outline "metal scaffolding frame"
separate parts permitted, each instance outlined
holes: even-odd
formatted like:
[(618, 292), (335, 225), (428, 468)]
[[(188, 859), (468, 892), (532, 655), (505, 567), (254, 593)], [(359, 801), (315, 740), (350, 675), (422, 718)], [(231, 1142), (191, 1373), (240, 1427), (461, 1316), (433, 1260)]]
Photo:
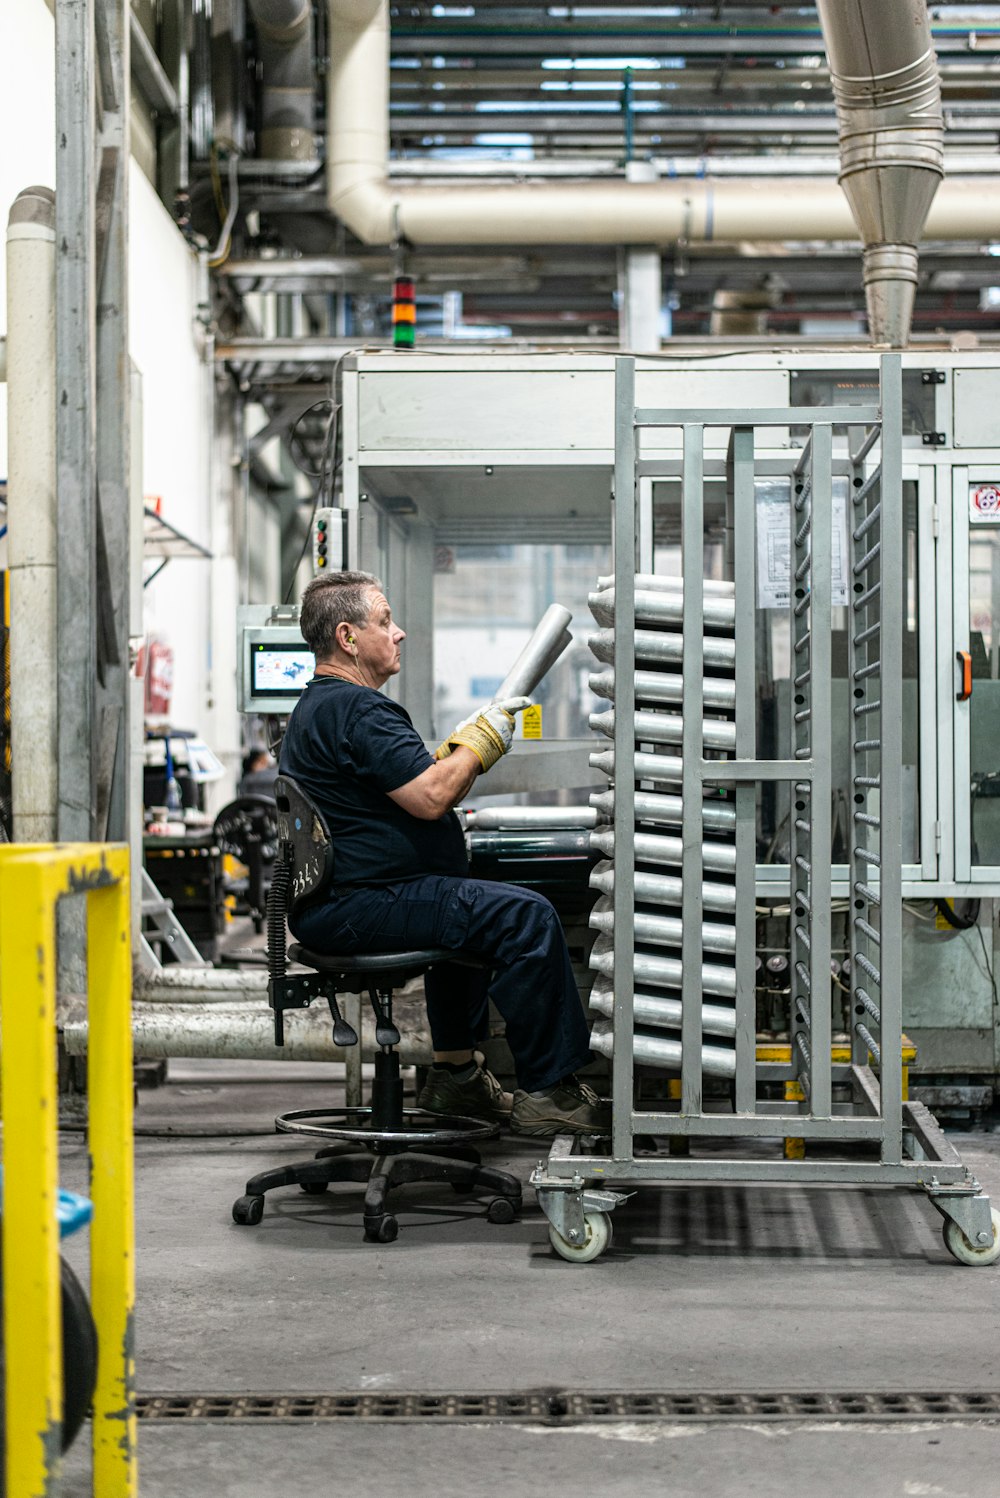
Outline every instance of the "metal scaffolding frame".
[[(946, 1220), (946, 1242), (957, 1258), (990, 1263), (1000, 1255), (999, 1216), (923, 1105), (903, 1101), (901, 1046), (902, 623), (901, 358), (887, 354), (880, 361), (880, 404), (759, 410), (655, 410), (635, 406), (635, 359), (617, 358), (613, 590), (592, 595), (592, 609), (600, 624), (614, 626), (613, 921), (610, 933), (596, 945), (592, 965), (613, 981), (611, 1154), (582, 1153), (579, 1142), (561, 1137), (531, 1179), (550, 1222), (553, 1244), (567, 1259), (595, 1257), (609, 1237), (607, 1214), (624, 1198), (607, 1186), (626, 1180), (646, 1183), (693, 1180), (921, 1185)], [(755, 435), (761, 429), (807, 428), (808, 436), (799, 455), (789, 452), (789, 597), (792, 714), (783, 758), (756, 758), (756, 503), (754, 494)], [(850, 737), (853, 830), (851, 867), (852, 1060), (836, 1065), (831, 1054), (831, 633), (833, 619), (833, 471), (847, 472), (851, 479), (849, 596)], [(757, 788), (776, 781), (790, 787), (792, 841), (790, 862), (792, 1060), (787, 1064), (757, 1062), (755, 1041), (755, 857)], [(682, 578), (647, 578), (638, 574), (653, 555), (652, 506), (639, 504), (639, 479), (676, 474), (676, 466), (643, 456), (642, 432), (680, 427)], [(680, 1097), (678, 1111), (637, 1109), (634, 1066), (656, 1056), (656, 1037), (636, 1023), (636, 979), (658, 985), (675, 1034), (679, 1009)], [(727, 531), (733, 580), (726, 597), (704, 582), (704, 462), (706, 429), (728, 428)], [(649, 700), (648, 674), (636, 671), (637, 627), (659, 622), (681, 655), (681, 719), (640, 706)], [(706, 662), (718, 658), (721, 635), (735, 682), (732, 749), (713, 748), (721, 719), (708, 717)], [(775, 1138), (776, 1158), (665, 1155), (643, 1141)], [(672, 907), (671, 917), (651, 912), (649, 890), (658, 888), (636, 867), (665, 828), (681, 829), (671, 859), (682, 875), (657, 902)], [(735, 846), (733, 926), (725, 927), (705, 901), (713, 901), (719, 827)], [(709, 1006), (733, 1006), (730, 1061), (704, 1043)], [(842, 1146), (843, 1159), (780, 1158), (782, 1137)], [(730, 1112), (705, 1099), (703, 1077), (714, 1068), (731, 1077)], [(758, 1096), (761, 1084), (784, 1082), (785, 1101)], [(661, 743), (680, 738), (682, 753), (655, 753)], [(608, 931), (607, 912), (598, 915), (599, 930)]]

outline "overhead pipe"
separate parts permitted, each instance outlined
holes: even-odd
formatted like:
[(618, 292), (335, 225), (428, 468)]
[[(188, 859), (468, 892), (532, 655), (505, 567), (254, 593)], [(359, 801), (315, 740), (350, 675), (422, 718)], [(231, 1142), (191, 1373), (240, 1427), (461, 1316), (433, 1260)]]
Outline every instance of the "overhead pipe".
[(830, 66), (839, 126), (841, 165), (839, 179), (863, 240), (864, 279), (870, 335), (875, 343), (905, 347), (911, 324), (918, 274), (917, 246), (944, 172), (943, 125), (940, 77), (932, 42), (927, 8), (922, 0), (881, 0), (875, 5), (861, 0), (816, 0)]
[(281, 160), (313, 160), (316, 155), (315, 128), (315, 65), (311, 0), (249, 0), (249, 9), (254, 22), (262, 76), (261, 91), (262, 118), (259, 133), (259, 156)]
[(57, 696), (55, 691), (57, 598), (55, 324), (55, 196), (47, 186), (32, 186), (19, 193), (10, 210), (7, 233), (8, 551), (10, 577), (10, 663), (13, 832), (18, 842), (54, 842), (57, 835)]
[[(652, 245), (760, 240), (838, 240), (853, 239), (856, 231), (849, 204), (830, 182), (759, 177), (752, 180), (662, 180), (654, 182), (533, 182), (505, 185), (395, 185), (388, 178), (389, 0), (329, 0), (331, 61), (328, 77), (328, 202), (331, 211), (365, 244), (389, 244), (402, 237), (414, 245), (643, 244)], [(927, 219), (927, 234), (936, 239), (978, 239), (1000, 236), (1000, 195), (994, 191), (995, 178), (983, 175), (945, 183)]]

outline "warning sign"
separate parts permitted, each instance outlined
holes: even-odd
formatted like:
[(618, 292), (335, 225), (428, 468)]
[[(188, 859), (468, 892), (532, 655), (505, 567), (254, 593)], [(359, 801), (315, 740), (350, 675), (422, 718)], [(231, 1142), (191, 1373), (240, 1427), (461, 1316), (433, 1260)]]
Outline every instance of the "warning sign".
[(540, 740), (542, 736), (542, 706), (537, 703), (526, 708), (521, 715), (524, 739), (533, 739)]
[(969, 506), (970, 523), (1000, 523), (1000, 482), (993, 483), (970, 485)]

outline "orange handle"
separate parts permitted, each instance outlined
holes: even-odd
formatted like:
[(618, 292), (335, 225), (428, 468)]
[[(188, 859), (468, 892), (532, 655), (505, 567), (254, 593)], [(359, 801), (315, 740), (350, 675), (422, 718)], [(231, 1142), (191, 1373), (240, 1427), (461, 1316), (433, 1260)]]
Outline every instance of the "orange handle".
[(956, 694), (956, 701), (963, 702), (970, 698), (972, 691), (972, 676), (971, 653), (964, 651), (957, 651), (956, 656), (957, 662), (961, 669), (961, 685)]

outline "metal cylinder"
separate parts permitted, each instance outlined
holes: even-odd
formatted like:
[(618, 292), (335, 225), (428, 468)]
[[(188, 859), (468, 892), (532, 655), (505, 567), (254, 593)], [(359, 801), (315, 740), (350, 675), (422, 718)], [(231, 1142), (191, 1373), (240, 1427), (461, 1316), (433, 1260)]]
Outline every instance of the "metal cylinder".
[[(637, 871), (634, 874), (635, 899), (649, 903), (680, 907), (683, 899), (683, 882), (680, 877)], [(702, 902), (706, 909), (732, 914), (735, 910), (735, 886), (710, 882), (702, 882)], [(614, 889), (614, 864), (610, 859), (597, 864), (590, 874), (590, 887), (610, 897)]]
[[(634, 690), (637, 701), (678, 704), (683, 701), (683, 677), (679, 674), (658, 671), (638, 670), (634, 673)], [(703, 678), (702, 700), (704, 707), (722, 710), (735, 710), (735, 683), (730, 680)], [(613, 666), (589, 675), (589, 687), (596, 696), (612, 701), (615, 697)]]
[[(633, 914), (633, 929), (636, 940), (659, 946), (680, 947), (683, 939), (683, 920), (678, 916), (655, 915), (635, 910)], [(735, 953), (735, 927), (713, 922), (702, 921), (700, 929), (703, 950), (728, 955)], [(590, 928), (611, 936), (615, 934), (614, 902), (605, 896), (601, 896), (594, 905), (589, 920)]]
[[(659, 590), (671, 592), (683, 592), (683, 581), (681, 577), (665, 574), (636, 573), (635, 578), (635, 588), (645, 590)], [(706, 597), (735, 598), (735, 583), (731, 581), (702, 579), (702, 588)], [(615, 587), (615, 579), (612, 575), (599, 576), (597, 582), (599, 591)]]
[[(682, 625), (684, 603), (682, 590), (636, 589), (634, 597), (634, 616), (637, 624), (651, 624), (678, 627)], [(733, 632), (735, 618), (735, 604), (733, 600), (712, 595), (703, 599), (703, 622), (708, 627)], [(593, 617), (602, 626), (613, 627), (615, 623), (615, 589), (609, 589), (588, 594), (588, 604)]]
[[(675, 826), (682, 825), (682, 797), (649, 792), (636, 791), (634, 799), (636, 820)], [(730, 804), (707, 801), (702, 807), (702, 822), (706, 830), (729, 832), (735, 829), (735, 808)], [(613, 817), (615, 791), (591, 793), (589, 800), (591, 806), (609, 818)]]
[[(683, 1005), (680, 995), (658, 994), (635, 991), (633, 995), (633, 1022), (655, 1028), (677, 1029), (682, 1023)], [(735, 1007), (704, 1003), (701, 1007), (701, 1023), (703, 1032), (733, 1038), (736, 1028)], [(613, 1019), (614, 1013), (614, 995), (611, 982), (599, 974), (589, 995), (589, 1006), (591, 1010)]]
[[(681, 838), (638, 831), (634, 834), (634, 849), (636, 860), (681, 867), (683, 862), (683, 843)], [(702, 862), (705, 869), (712, 872), (735, 872), (735, 846), (726, 843), (710, 841), (702, 844)], [(610, 828), (597, 828), (591, 834), (590, 841), (592, 849), (611, 859), (614, 854), (614, 831)]]
[[(684, 718), (678, 714), (639, 709), (635, 713), (635, 740), (639, 742), (677, 744), (683, 742)], [(713, 719), (702, 719), (702, 737), (705, 748), (735, 751), (735, 724)], [(613, 709), (590, 714), (588, 726), (610, 738), (614, 737), (615, 714)]]
[(504, 806), (477, 809), (466, 813), (466, 824), (471, 830), (482, 831), (526, 829), (551, 829), (594, 828), (597, 824), (597, 812), (588, 807), (542, 807), (538, 806), (518, 807)]
[[(683, 776), (683, 763), (680, 757), (669, 755), (654, 755), (640, 752), (634, 755), (634, 771), (636, 778), (660, 784), (681, 784)], [(613, 748), (608, 750), (594, 753), (589, 756), (589, 766), (605, 774), (610, 778), (614, 777), (615, 754)]]
[[(634, 649), (636, 661), (646, 664), (681, 664), (683, 660), (683, 636), (679, 633), (673, 632), (636, 629), (634, 633)], [(735, 669), (735, 640), (706, 635), (702, 642), (702, 652), (705, 665), (713, 668), (730, 671)], [(599, 661), (614, 665), (614, 629), (609, 627), (592, 634), (588, 641), (591, 651)]]
[[(679, 1071), (682, 1064), (682, 1046), (680, 1040), (661, 1033), (636, 1030), (633, 1035), (633, 1055), (635, 1063)], [(703, 1045), (701, 1049), (702, 1068), (705, 1074), (731, 1078), (735, 1076), (735, 1052), (720, 1046)], [(591, 1048), (609, 1058), (614, 1055), (613, 1029), (607, 1020), (600, 1018), (595, 1021), (591, 1036)]]
[(553, 603), (548, 608), (507, 674), (495, 695), (494, 700), (531, 695), (542, 679), (572, 640), (568, 630), (572, 615), (568, 609)]
[[(634, 953), (634, 976), (637, 981), (673, 990), (679, 989), (682, 981), (682, 967), (680, 959), (639, 950)], [(735, 969), (720, 964), (703, 963), (700, 970), (702, 991), (716, 996), (735, 997)], [(590, 967), (595, 971), (613, 979), (614, 949), (611, 938), (602, 934), (596, 939), (590, 958)]]

